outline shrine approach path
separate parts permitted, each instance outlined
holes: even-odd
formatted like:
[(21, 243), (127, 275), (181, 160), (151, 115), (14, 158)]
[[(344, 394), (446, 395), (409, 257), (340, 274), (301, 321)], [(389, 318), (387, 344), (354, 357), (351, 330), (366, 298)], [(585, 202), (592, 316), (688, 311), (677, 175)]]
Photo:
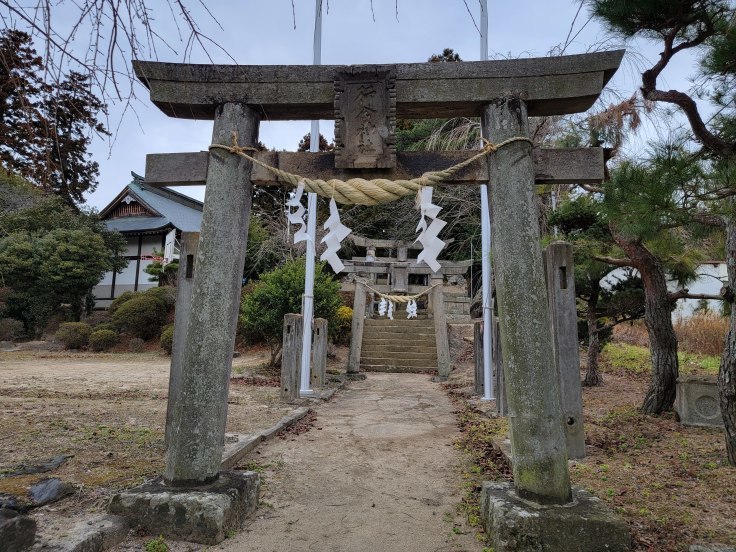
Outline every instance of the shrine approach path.
[(482, 546), (457, 511), (463, 492), (460, 471), (461, 454), (452, 446), (459, 433), (453, 406), (440, 384), (432, 383), (428, 375), (368, 373), (366, 380), (353, 382), (330, 401), (315, 408), (316, 420), (309, 431), (278, 438), (261, 447), (251, 458), (263, 469), (264, 484), (259, 509), (243, 531), (212, 549), (216, 550), (260, 552), (288, 551), (347, 552), (385, 552), (480, 551)]

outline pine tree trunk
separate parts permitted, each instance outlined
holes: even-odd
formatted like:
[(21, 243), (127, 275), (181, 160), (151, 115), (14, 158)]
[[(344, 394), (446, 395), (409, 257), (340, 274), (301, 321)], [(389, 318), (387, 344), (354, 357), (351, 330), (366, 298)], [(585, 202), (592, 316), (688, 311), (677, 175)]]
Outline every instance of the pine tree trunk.
[(666, 283), (666, 274), (661, 261), (648, 250), (641, 242), (627, 239), (612, 229), (614, 240), (624, 251), (632, 262), (632, 266), (640, 272), (645, 293), (645, 323), (648, 330), (652, 363), (652, 375), (650, 385), (641, 408), (642, 413), (657, 415), (672, 409), (675, 400), (677, 379), (679, 375), (679, 367), (677, 354), (678, 344), (671, 317), (671, 306)]
[(582, 383), (583, 386), (597, 386), (602, 385), (603, 381), (602, 377), (599, 372), (600, 338), (598, 330), (598, 323), (596, 310), (600, 291), (596, 289), (591, 292), (591, 296), (587, 303), (586, 317), (588, 330), (589, 342), (587, 354), (587, 367), (585, 377)]
[(720, 403), (725, 427), (727, 453), (729, 462), (732, 466), (736, 466), (736, 303), (736, 219), (729, 218), (726, 223), (726, 256), (728, 275), (728, 285), (723, 296), (731, 303), (731, 310), (729, 328), (720, 365), (718, 382), (719, 386)]

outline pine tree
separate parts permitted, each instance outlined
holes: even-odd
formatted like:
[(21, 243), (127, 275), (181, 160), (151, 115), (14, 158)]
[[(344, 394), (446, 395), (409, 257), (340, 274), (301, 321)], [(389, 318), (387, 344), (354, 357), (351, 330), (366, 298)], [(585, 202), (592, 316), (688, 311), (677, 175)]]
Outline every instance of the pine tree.
[[(656, 42), (662, 47), (659, 59), (642, 73), (641, 94), (645, 100), (677, 106), (686, 117), (695, 138), (702, 146), (704, 155), (711, 157), (724, 173), (733, 174), (736, 169), (736, 61), (736, 11), (729, 0), (588, 0), (592, 13), (612, 31), (626, 38), (639, 37)], [(736, 310), (732, 307), (736, 299), (736, 204), (732, 198), (736, 195), (736, 180), (732, 179), (714, 195), (718, 199), (728, 198), (718, 221), (726, 228), (726, 256), (729, 280), (724, 297), (731, 305), (730, 326), (719, 372), (719, 392), (726, 433), (726, 447), (730, 463), (736, 467)], [(700, 113), (692, 94), (677, 90), (663, 90), (658, 87), (661, 73), (677, 53), (695, 49), (699, 53), (701, 74), (710, 84), (710, 99), (720, 108), (715, 118), (706, 121)]]
[[(578, 324), (580, 338), (588, 341), (586, 374), (582, 384), (586, 386), (602, 385), (603, 380), (599, 370), (599, 358), (603, 343), (611, 336), (614, 325), (644, 317), (643, 300), (643, 288), (640, 279), (629, 270), (622, 276), (613, 276), (618, 267), (598, 258), (607, 255), (614, 255), (619, 252), (613, 239), (599, 199), (586, 195), (569, 198), (550, 217), (550, 223), (559, 229), (565, 239), (573, 244), (575, 265), (575, 291), (580, 304), (584, 305), (583, 311), (578, 313), (579, 319), (584, 320), (584, 324)], [(605, 280), (616, 280), (606, 285), (601, 284)]]

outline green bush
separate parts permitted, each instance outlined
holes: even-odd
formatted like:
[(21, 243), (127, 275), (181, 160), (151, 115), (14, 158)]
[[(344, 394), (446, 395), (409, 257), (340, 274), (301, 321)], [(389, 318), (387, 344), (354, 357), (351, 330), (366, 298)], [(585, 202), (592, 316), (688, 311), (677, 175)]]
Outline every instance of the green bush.
[(23, 336), (24, 334), (24, 325), (22, 321), (11, 318), (0, 318), (0, 341), (13, 341)]
[(146, 552), (168, 552), (169, 548), (165, 541), (163, 535), (153, 539), (146, 542), (144, 546)]
[(171, 355), (173, 346), (174, 327), (173, 323), (169, 325), (165, 326), (161, 334), (160, 341), (161, 348), (167, 353), (165, 354)]
[[(301, 298), (304, 291), (305, 266), (303, 259), (288, 262), (283, 266), (261, 276), (261, 280), (255, 285), (252, 292), (244, 296), (241, 302), (240, 317), (241, 327), (248, 333), (258, 335), (271, 346), (272, 362), (276, 359), (282, 343), (283, 319), (285, 314), (301, 312)], [(332, 279), (330, 275), (323, 271), (324, 263), (320, 263), (315, 268), (314, 299), (314, 316), (327, 319), (332, 332), (337, 322), (336, 312), (341, 303), (339, 292), (340, 284)]]
[(342, 306), (337, 309), (335, 328), (332, 335), (335, 343), (344, 344), (350, 343), (349, 342), (352, 326), (353, 310), (350, 306)]
[(113, 324), (122, 331), (128, 332), (134, 336), (146, 340), (157, 336), (166, 320), (168, 309), (164, 300), (153, 294), (137, 294), (122, 305), (113, 313), (112, 318)]
[(91, 326), (82, 322), (67, 322), (61, 324), (55, 335), (55, 339), (63, 344), (66, 349), (78, 349), (87, 346), (92, 330)]
[(118, 297), (113, 300), (108, 308), (109, 314), (113, 314), (124, 304), (131, 299), (137, 295), (137, 293), (133, 291), (126, 291)]
[(155, 297), (163, 301), (167, 309), (171, 308), (175, 305), (176, 299), (176, 288), (172, 286), (161, 286), (159, 287), (151, 288), (143, 292), (143, 295)]
[(93, 326), (93, 331), (104, 330), (111, 330), (116, 332), (116, 328), (114, 324), (110, 322), (104, 322)]
[(134, 353), (141, 353), (145, 351), (145, 342), (142, 338), (134, 337), (128, 341), (128, 351)]
[(89, 336), (88, 344), (91, 349), (98, 352), (107, 350), (118, 342), (118, 335), (115, 331), (108, 329), (95, 329)]

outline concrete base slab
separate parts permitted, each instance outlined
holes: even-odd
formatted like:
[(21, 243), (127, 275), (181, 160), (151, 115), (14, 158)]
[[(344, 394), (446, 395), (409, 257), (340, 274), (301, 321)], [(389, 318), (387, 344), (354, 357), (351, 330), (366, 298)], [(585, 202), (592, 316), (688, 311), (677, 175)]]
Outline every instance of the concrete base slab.
[(484, 482), (481, 494), (481, 518), (494, 552), (623, 552), (631, 550), (631, 538), (627, 525), (608, 509), (602, 501), (582, 489), (573, 488), (573, 502), (565, 505), (541, 505), (517, 497), (512, 484), (506, 483)]
[(0, 509), (0, 552), (20, 552), (28, 549), (34, 544), (36, 533), (36, 521), (29, 516), (22, 515), (13, 510), (5, 509)]
[(132, 525), (151, 535), (158, 535), (205, 544), (216, 544), (223, 541), (229, 533), (240, 529), (247, 516), (257, 509), (260, 482), (258, 474), (254, 472), (222, 471), (217, 481), (205, 486), (188, 488), (166, 486), (161, 478), (116, 495), (112, 499), (108, 508), (111, 513), (126, 517)]

